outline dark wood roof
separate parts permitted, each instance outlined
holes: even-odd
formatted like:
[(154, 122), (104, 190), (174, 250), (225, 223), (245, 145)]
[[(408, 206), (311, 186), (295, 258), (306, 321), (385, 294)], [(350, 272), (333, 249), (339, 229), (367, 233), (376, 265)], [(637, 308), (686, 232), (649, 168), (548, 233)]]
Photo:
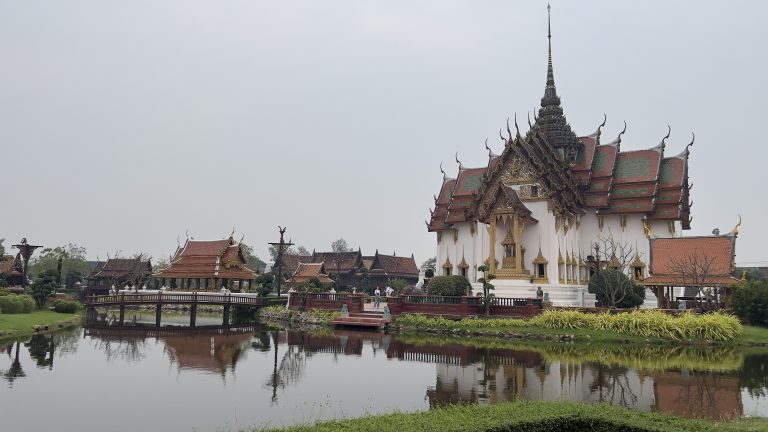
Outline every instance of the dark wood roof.
[(104, 279), (121, 279), (129, 276), (142, 274), (147, 275), (151, 274), (152, 270), (152, 266), (149, 260), (144, 261), (138, 258), (112, 258), (104, 262), (97, 262), (96, 266), (87, 279), (91, 280)]

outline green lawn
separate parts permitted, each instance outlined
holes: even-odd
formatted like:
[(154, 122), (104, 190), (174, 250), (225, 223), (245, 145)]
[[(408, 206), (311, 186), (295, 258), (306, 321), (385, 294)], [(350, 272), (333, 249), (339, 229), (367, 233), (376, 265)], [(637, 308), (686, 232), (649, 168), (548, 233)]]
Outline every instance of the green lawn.
[(719, 422), (684, 419), (657, 413), (641, 413), (613, 406), (576, 404), (564, 402), (519, 401), (490, 405), (466, 405), (413, 413), (398, 413), (326, 422), (277, 430), (298, 432), (364, 431), (384, 432), (389, 431), (443, 432), (462, 431), (478, 432), (505, 431), (543, 432), (548, 431), (630, 431), (635, 432), (656, 431), (725, 432), (736, 431), (755, 432), (768, 430), (768, 418), (756, 418)]
[(27, 314), (0, 314), (0, 332), (4, 333), (1, 337), (18, 336), (33, 333), (33, 326), (38, 325), (49, 325), (65, 321), (75, 321), (79, 316), (75, 314), (65, 314), (47, 311), (37, 311)]

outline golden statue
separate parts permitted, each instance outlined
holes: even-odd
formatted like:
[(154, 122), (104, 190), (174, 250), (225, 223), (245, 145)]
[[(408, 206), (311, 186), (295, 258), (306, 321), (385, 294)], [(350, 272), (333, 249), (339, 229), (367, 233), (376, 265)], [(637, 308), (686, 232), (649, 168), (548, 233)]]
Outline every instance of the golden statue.
[(642, 220), (643, 226), (643, 228), (645, 232), (646, 237), (649, 239), (650, 239), (652, 234), (651, 231), (651, 230), (647, 222), (648, 221), (644, 219)]

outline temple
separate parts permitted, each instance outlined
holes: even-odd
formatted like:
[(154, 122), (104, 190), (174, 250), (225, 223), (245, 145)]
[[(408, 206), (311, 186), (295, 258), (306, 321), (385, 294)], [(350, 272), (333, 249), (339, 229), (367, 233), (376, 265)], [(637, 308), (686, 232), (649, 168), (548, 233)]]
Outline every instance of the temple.
[[(500, 131), (503, 148), (500, 154), (494, 153), (486, 142), (488, 163), (479, 167), (465, 167), (456, 155), (458, 173), (449, 177), (441, 167), (443, 179), (427, 224), (427, 231), (437, 233), (437, 274), (459, 274), (468, 278), (478, 290), (477, 279), (484, 275), (477, 269), (484, 264), (497, 278), (494, 282), (496, 296), (531, 297), (540, 285), (555, 306), (593, 306), (596, 298), (586, 290), (591, 273), (606, 267), (620, 268), (639, 282), (649, 276), (650, 239), (681, 237), (681, 231), (691, 229), (688, 164), (693, 139), (674, 153), (667, 150), (670, 129), (659, 142), (640, 149), (622, 149), (626, 124), (614, 140), (602, 140), (605, 118), (594, 133), (584, 135), (575, 133), (566, 119), (554, 81), (551, 28), (548, 24), (548, 59), (545, 91), (533, 123), (528, 119), (528, 130), (522, 133), (515, 116), (513, 130), (507, 120), (506, 136)], [(646, 291), (645, 307), (657, 307), (653, 291)]]
[(199, 290), (242, 289), (244, 282), (249, 284), (257, 277), (257, 273), (245, 266), (246, 258), (242, 248), (242, 243), (235, 242), (231, 236), (227, 239), (210, 241), (186, 240), (184, 246), (179, 246), (170, 260), (170, 266), (156, 273), (152, 276), (163, 285), (172, 289)]
[(127, 285), (134, 285), (142, 282), (152, 274), (152, 266), (150, 260), (143, 260), (140, 258), (112, 258), (105, 261), (98, 261), (92, 271), (86, 278), (87, 282), (86, 291), (86, 295), (103, 295), (108, 294), (109, 290), (113, 287), (120, 289)]
[(380, 254), (378, 249), (373, 256), (364, 256), (360, 250), (352, 252), (314, 252), (310, 255), (283, 255), (283, 274), (292, 276), (290, 282), (298, 283), (305, 278), (305, 274), (311, 268), (315, 270), (317, 266), (308, 268), (307, 264), (323, 264), (321, 275), (331, 278), (337, 287), (346, 287), (361, 286), (363, 279), (367, 277), (369, 287), (375, 287), (384, 288), (391, 280), (402, 279), (411, 284), (416, 284), (419, 279), (419, 270), (416, 264), (414, 256), (402, 257), (398, 256), (394, 253), (390, 255)]

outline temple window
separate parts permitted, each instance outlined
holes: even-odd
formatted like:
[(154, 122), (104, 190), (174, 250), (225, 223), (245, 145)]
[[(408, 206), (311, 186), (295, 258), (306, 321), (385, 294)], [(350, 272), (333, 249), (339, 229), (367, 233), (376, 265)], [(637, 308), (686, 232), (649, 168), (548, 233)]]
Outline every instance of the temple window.
[(458, 266), (459, 274), (461, 276), (467, 278), (468, 276), (468, 270), (469, 266), (466, 261), (464, 256), (463, 256), (461, 261)]
[(443, 270), (443, 274), (444, 276), (448, 276), (452, 275), (452, 270), (453, 266), (450, 262), (448, 258), (446, 258), (446, 260), (443, 264), (442, 266)]
[(532, 185), (530, 189), (530, 194), (531, 198), (535, 198), (538, 197), (538, 185)]

